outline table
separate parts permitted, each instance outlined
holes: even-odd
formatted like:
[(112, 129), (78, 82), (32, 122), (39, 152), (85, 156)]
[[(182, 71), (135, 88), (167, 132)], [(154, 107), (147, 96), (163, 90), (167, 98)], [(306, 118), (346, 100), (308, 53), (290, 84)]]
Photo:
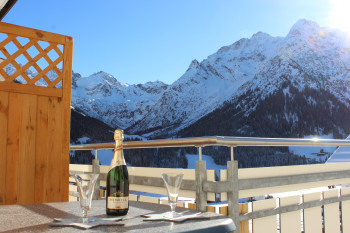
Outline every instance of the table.
[[(53, 221), (54, 218), (73, 218), (82, 216), (79, 202), (48, 203), (42, 204), (14, 205), (8, 205), (0, 206), (0, 232), (90, 232), (143, 232), (141, 233), (154, 232), (213, 232), (217, 233), (222, 232), (230, 232), (236, 229), (232, 220), (226, 216), (208, 212), (204, 213), (211, 219), (201, 220), (188, 220), (182, 223), (177, 223), (162, 221), (143, 221), (142, 214), (160, 213), (169, 211), (170, 207), (167, 205), (130, 201), (129, 213), (123, 217), (124, 226), (101, 226), (87, 230), (83, 230), (71, 227), (53, 227), (49, 226)], [(105, 200), (93, 200), (92, 207), (88, 214), (89, 216), (106, 217), (105, 212)], [(177, 207), (176, 211), (180, 212), (188, 209)], [(196, 210), (189, 210), (194, 212)]]

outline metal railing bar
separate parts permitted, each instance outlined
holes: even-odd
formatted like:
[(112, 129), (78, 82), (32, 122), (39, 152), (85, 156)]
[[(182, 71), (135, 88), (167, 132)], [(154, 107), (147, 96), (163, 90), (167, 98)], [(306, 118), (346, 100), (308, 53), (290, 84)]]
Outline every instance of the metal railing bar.
[[(158, 148), (175, 147), (194, 147), (217, 146), (235, 147), (238, 146), (350, 146), (350, 140), (334, 139), (309, 139), (287, 138), (268, 138), (246, 137), (230, 137), (216, 136), (214, 137), (183, 138), (179, 139), (168, 139), (158, 140), (140, 141), (124, 142), (123, 145), (124, 149)], [(110, 149), (114, 149), (114, 143), (101, 143), (99, 144), (71, 145), (69, 150), (87, 150)]]
[(246, 137), (216, 136), (218, 144), (222, 145), (241, 146), (350, 146), (350, 140), (336, 139), (320, 139), (316, 138), (312, 139), (288, 138), (268, 138), (250, 137)]
[[(216, 145), (217, 141), (216, 137), (202, 137), (198, 138), (173, 139), (152, 140), (146, 141), (139, 141), (123, 142), (123, 149), (134, 149), (151, 148), (155, 148), (178, 147), (195, 147), (212, 145)], [(105, 149), (114, 149), (114, 143), (101, 143), (99, 144), (93, 144), (71, 145), (69, 150), (82, 150)]]

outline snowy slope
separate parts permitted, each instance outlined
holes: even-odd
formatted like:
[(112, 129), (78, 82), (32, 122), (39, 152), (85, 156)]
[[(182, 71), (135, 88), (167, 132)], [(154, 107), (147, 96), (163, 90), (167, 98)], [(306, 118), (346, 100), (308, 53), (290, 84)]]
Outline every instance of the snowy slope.
[(124, 128), (128, 127), (135, 122), (142, 119), (144, 115), (148, 112), (164, 89), (166, 89), (167, 85), (161, 82), (151, 82), (141, 85), (130, 85), (119, 82), (116, 78), (111, 75), (101, 71), (88, 77), (81, 77), (79, 74), (73, 75), (72, 101), (72, 105), (78, 108), (86, 114), (95, 118), (100, 119), (111, 126)]
[(306, 86), (316, 88), (327, 88), (341, 100), (349, 104), (349, 96), (350, 78), (349, 74), (350, 66), (350, 54), (349, 45), (346, 35), (338, 31), (319, 27), (316, 23), (305, 20), (299, 20), (292, 28), (286, 37), (274, 37), (261, 32), (255, 34), (249, 39), (242, 39), (231, 45), (223, 48), (200, 63), (193, 61), (186, 73), (166, 90), (161, 99), (156, 104), (153, 111), (147, 115), (140, 123), (135, 125), (132, 130), (144, 130), (158, 126), (171, 132), (171, 129), (178, 130), (184, 127), (220, 106), (224, 101), (239, 97), (248, 91), (252, 91), (251, 103), (242, 102), (241, 108), (245, 109), (247, 115), (268, 95), (279, 89), (284, 81), (288, 80), (301, 89)]
[(273, 37), (265, 33), (259, 32), (255, 34), (249, 39), (242, 39), (228, 46), (223, 47), (202, 62), (192, 61), (188, 69), (177, 81), (170, 85), (159, 82), (150, 82), (145, 84), (131, 85), (121, 83), (112, 76), (103, 72), (96, 73), (88, 77), (80, 77), (77, 73), (73, 79), (72, 105), (78, 108), (88, 115), (100, 119), (113, 127), (127, 128), (128, 134), (141, 133), (145, 136), (160, 135), (166, 133), (174, 135), (177, 131), (191, 124), (222, 105), (226, 101), (237, 98), (249, 92), (249, 101), (243, 99), (239, 104), (248, 116), (265, 97), (281, 88), (283, 82), (288, 81), (298, 88), (303, 89), (304, 87), (323, 88), (330, 90), (340, 100), (349, 106), (350, 70), (350, 49), (348, 37), (343, 33), (329, 28), (321, 28), (317, 23), (305, 20), (299, 20), (291, 29), (286, 37)]
[[(216, 164), (211, 156), (207, 155), (202, 155), (202, 160), (205, 161), (206, 161), (206, 166), (207, 170), (215, 170), (217, 176), (219, 176), (219, 174), (220, 170), (227, 169), (227, 166), (225, 165), (220, 165)], [(195, 169), (195, 162), (199, 160), (198, 154), (186, 154), (186, 156), (188, 163), (188, 169)]]
[[(337, 163), (350, 162), (350, 147), (342, 146), (340, 148), (339, 146), (329, 158), (326, 162), (327, 163)], [(346, 139), (346, 140), (350, 140), (350, 134)]]

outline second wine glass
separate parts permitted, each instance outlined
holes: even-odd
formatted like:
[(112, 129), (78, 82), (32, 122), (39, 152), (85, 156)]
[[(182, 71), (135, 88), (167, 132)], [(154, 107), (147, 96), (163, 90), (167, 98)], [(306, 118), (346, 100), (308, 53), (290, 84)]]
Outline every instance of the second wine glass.
[(178, 195), (184, 174), (182, 173), (162, 173), (162, 177), (164, 181), (167, 190), (168, 196), (168, 202), (170, 206), (171, 210), (171, 212), (166, 213), (165, 216), (166, 217), (172, 218), (177, 217), (182, 215), (180, 214), (175, 212), (175, 208), (178, 200)]
[(92, 198), (95, 184), (98, 178), (99, 174), (89, 174), (86, 179), (83, 178), (79, 175), (76, 174), (74, 175), (78, 188), (80, 203), (80, 205), (83, 211), (83, 217), (76, 220), (76, 222), (85, 223), (91, 222), (95, 220), (87, 218), (87, 215), (89, 209), (90, 211)]

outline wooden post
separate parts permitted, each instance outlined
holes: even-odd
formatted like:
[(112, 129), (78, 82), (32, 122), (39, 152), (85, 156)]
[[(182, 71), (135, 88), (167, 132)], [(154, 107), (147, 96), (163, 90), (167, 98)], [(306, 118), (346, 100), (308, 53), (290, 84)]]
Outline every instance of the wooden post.
[(228, 161), (227, 164), (227, 179), (232, 182), (233, 189), (232, 191), (227, 193), (228, 199), (228, 215), (233, 221), (236, 227), (236, 232), (239, 232), (239, 200), (238, 179), (238, 161)]
[(204, 190), (203, 192), (203, 182), (207, 180), (206, 169), (206, 161), (196, 161), (195, 167), (196, 187), (196, 209), (199, 211), (206, 211), (207, 199), (207, 194)]
[[(65, 36), (65, 41), (63, 55), (64, 59), (63, 60), (62, 75), (63, 73), (62, 86), (63, 93), (62, 102), (63, 104), (62, 109), (63, 115), (61, 121), (69, 123), (71, 119), (71, 99), (72, 77), (73, 50), (73, 38), (69, 37), (70, 36)], [(68, 186), (66, 185), (69, 180), (69, 167), (70, 159), (69, 155), (70, 149), (70, 128), (69, 124), (65, 128), (64, 126), (60, 136), (63, 137), (64, 143), (62, 143), (62, 153), (61, 158), (62, 162), (61, 181), (61, 187), (64, 187), (64, 189), (61, 188), (61, 200), (69, 201), (69, 197), (67, 194), (69, 191)], [(60, 99), (58, 99), (59, 104)]]
[[(94, 192), (93, 196), (93, 200), (95, 200), (99, 199), (100, 195), (99, 196), (100, 180), (100, 176), (99, 176), (95, 184)], [(92, 169), (93, 173), (98, 174), (100, 174), (100, 161), (95, 159), (93, 160), (92, 161)], [(96, 150), (95, 153), (97, 152)]]
[[(243, 222), (239, 222), (239, 230), (240, 232), (238, 233), (249, 233), (249, 221), (241, 221)], [(239, 204), (239, 215), (248, 213), (248, 203), (241, 203), (243, 204)]]

